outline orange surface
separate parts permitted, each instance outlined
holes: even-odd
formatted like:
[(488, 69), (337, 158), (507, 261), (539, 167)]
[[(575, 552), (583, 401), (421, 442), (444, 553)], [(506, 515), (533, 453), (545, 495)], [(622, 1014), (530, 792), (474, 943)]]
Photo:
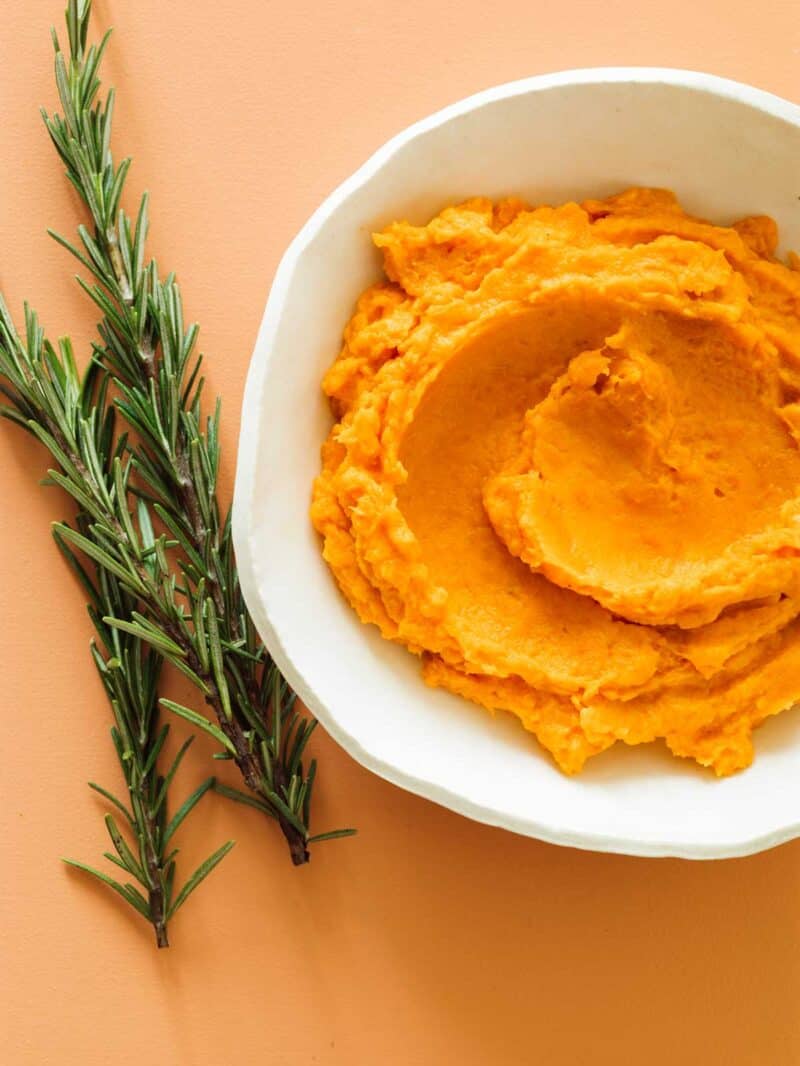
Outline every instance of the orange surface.
[[(0, 1059), (11, 1066), (228, 1065), (457, 1066), (672, 1066), (786, 1066), (800, 1061), (800, 842), (747, 860), (702, 864), (593, 855), (548, 846), (475, 825), (369, 776), (323, 736), (316, 744), (322, 767), (316, 824), (357, 823), (359, 838), (320, 846), (309, 868), (291, 869), (278, 836), (254, 813), (207, 797), (204, 820), (180, 835), (187, 863), (231, 835), (239, 845), (175, 920), (170, 951), (156, 953), (148, 930), (106, 891), (58, 865), (61, 853), (94, 861), (105, 847), (100, 805), (84, 785), (87, 778), (116, 785), (106, 707), (86, 651), (89, 621), (50, 541), (49, 522), (63, 513), (58, 494), (36, 488), (43, 456), (12, 427), (0, 427), (2, 675)], [(154, 250), (181, 275), (190, 312), (201, 319), (211, 385), (224, 393), (228, 486), (232, 469), (242, 383), (270, 277), (289, 238), (322, 197), (388, 135), (436, 107), (491, 83), (563, 67), (607, 63), (666, 64), (706, 69), (800, 99), (800, 25), (794, 0), (683, 0), (654, 4), (620, 0), (488, 6), (477, 2), (343, 0), (302, 4), (197, 0), (99, 0), (97, 24), (118, 26), (106, 71), (121, 90), (117, 115), (125, 149), (136, 156), (131, 185), (153, 191)], [(4, 4), (0, 99), (0, 282), (15, 310), (29, 297), (52, 329), (88, 339), (94, 319), (70, 278), (71, 266), (43, 232), (47, 224), (69, 231), (76, 213), (37, 117), (37, 105), (53, 102), (48, 24), (61, 18), (61, 2)], [(209, 770), (200, 741), (180, 780), (186, 791)]]

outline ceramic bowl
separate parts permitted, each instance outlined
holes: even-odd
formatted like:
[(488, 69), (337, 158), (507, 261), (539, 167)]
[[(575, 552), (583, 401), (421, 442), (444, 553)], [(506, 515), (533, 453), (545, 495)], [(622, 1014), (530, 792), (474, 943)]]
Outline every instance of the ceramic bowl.
[(311, 483), (319, 469), (319, 450), (332, 422), (319, 382), (338, 351), (342, 330), (362, 289), (382, 275), (369, 233), (400, 217), (423, 224), (445, 205), (475, 195), (519, 195), (534, 203), (598, 197), (638, 184), (671, 187), (691, 213), (724, 223), (748, 214), (767, 213), (779, 222), (784, 250), (800, 246), (800, 107), (754, 88), (702, 74), (673, 70), (629, 68), (584, 70), (540, 76), (487, 90), (432, 115), (393, 138), (322, 204), (289, 247), (275, 276), (247, 379), (235, 490), (234, 531), (243, 588), (255, 621), (281, 670), (325, 728), (358, 761), (387, 780), (474, 819), (559, 844), (638, 855), (710, 858), (749, 854), (800, 834), (800, 714), (788, 711), (756, 731), (756, 760), (750, 770), (723, 780), (667, 754), (661, 743), (632, 749), (621, 745), (591, 761), (580, 778), (566, 778), (509, 714), (495, 717), (454, 695), (424, 686), (416, 658), (360, 623), (335, 586), (308, 517)]

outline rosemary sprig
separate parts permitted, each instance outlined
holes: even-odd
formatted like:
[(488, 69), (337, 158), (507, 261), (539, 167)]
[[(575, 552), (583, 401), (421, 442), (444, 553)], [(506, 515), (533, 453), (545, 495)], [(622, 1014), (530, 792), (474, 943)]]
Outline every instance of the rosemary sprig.
[[(204, 862), (175, 896), (174, 891), (176, 849), (169, 849), (174, 833), (215, 780), (209, 777), (167, 822), (168, 790), (192, 738), (184, 743), (163, 776), (158, 762), (170, 728), (159, 723), (157, 688), (163, 662), (157, 651), (134, 636), (107, 624), (105, 617), (127, 618), (134, 614), (138, 601), (118, 575), (95, 562), (90, 572), (70, 547), (70, 537), (77, 535), (101, 550), (104, 532), (95, 525), (98, 498), (110, 509), (127, 509), (126, 439), (115, 437), (115, 409), (108, 401), (109, 375), (94, 361), (83, 376), (78, 371), (69, 340), (63, 340), (57, 353), (46, 339), (34, 313), (26, 308), (26, 342), (18, 336), (4, 302), (0, 299), (0, 389), (11, 405), (0, 405), (0, 414), (21, 424), (47, 446), (60, 468), (49, 472), (49, 481), (68, 489), (79, 506), (74, 530), (62, 522), (53, 529), (58, 546), (85, 590), (97, 638), (91, 645), (92, 656), (110, 702), (114, 720), (111, 735), (127, 788), (126, 803), (94, 782), (89, 785), (116, 809), (104, 817), (114, 851), (104, 856), (133, 879), (122, 883), (96, 868), (74, 860), (64, 860), (101, 880), (152, 924), (159, 948), (168, 946), (168, 920), (234, 844), (230, 840)], [(149, 570), (156, 571), (155, 538), (143, 508), (140, 522)]]
[[(279, 823), (295, 865), (308, 861), (310, 843), (353, 833), (348, 829), (311, 836), (308, 822), (317, 762), (304, 766), (303, 755), (316, 723), (299, 712), (294, 694), (262, 645), (241, 594), (232, 545), (230, 513), (223, 517), (217, 498), (220, 405), (204, 420), (201, 409), (201, 358), (195, 355), (198, 327), (184, 324), (180, 291), (172, 273), (162, 279), (155, 261), (145, 259), (149, 199), (144, 195), (134, 222), (120, 206), (131, 159), (115, 164), (110, 147), (114, 99), (113, 88), (102, 98), (98, 73), (110, 33), (97, 45), (87, 46), (91, 0), (69, 0), (66, 15), (70, 54), (65, 55), (54, 31), (56, 81), (64, 115), (43, 113), (47, 128), (91, 223), (78, 228), (79, 244), (52, 235), (78, 259), (92, 280), (78, 280), (102, 314), (94, 355), (118, 390), (117, 408), (134, 434), (119, 465), (124, 488), (136, 493), (143, 505), (134, 519), (124, 507), (111, 517), (105, 500), (94, 500), (93, 526), (104, 531), (101, 548), (76, 531), (62, 530), (65, 540), (116, 576), (142, 606), (127, 619), (108, 614), (104, 623), (144, 641), (193, 681), (216, 719), (215, 723), (191, 709), (162, 699), (162, 704), (212, 735), (222, 745), (221, 757), (234, 759), (248, 791), (219, 788), (229, 797), (254, 806)], [(157, 573), (145, 557), (140, 515), (149, 512), (165, 532), (154, 540)], [(78, 478), (67, 491), (85, 491)]]

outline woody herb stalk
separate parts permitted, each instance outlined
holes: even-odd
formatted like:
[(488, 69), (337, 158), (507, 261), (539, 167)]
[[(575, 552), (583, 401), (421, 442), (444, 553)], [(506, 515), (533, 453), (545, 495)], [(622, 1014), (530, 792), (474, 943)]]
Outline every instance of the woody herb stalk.
[[(110, 147), (115, 92), (102, 97), (98, 73), (109, 34), (96, 46), (86, 47), (91, 2), (69, 0), (67, 19), (69, 54), (65, 55), (55, 34), (55, 73), (63, 114), (44, 115), (47, 129), (87, 213), (89, 226), (79, 226), (77, 245), (57, 236), (90, 275), (79, 282), (102, 313), (93, 355), (118, 389), (117, 409), (135, 435), (126, 446), (130, 467), (130, 487), (165, 532), (154, 542), (162, 573), (157, 581), (143, 564), (141, 539), (132, 516), (104, 548), (143, 606), (129, 620), (108, 616), (107, 624), (149, 644), (194, 682), (215, 720), (164, 699), (161, 703), (215, 737), (238, 768), (247, 792), (218, 787), (227, 795), (257, 808), (279, 824), (295, 865), (307, 862), (311, 843), (353, 832), (344, 829), (312, 836), (308, 824), (317, 763), (303, 764), (304, 751), (316, 723), (300, 713), (293, 694), (260, 640), (242, 598), (233, 551), (230, 514), (222, 515), (217, 496), (220, 406), (206, 419), (201, 411), (201, 359), (195, 355), (198, 326), (185, 326), (179, 288), (172, 273), (162, 279), (155, 261), (145, 261), (149, 198), (143, 196), (135, 221), (120, 207), (131, 159), (115, 164)], [(87, 547), (72, 530), (63, 534), (80, 551)]]

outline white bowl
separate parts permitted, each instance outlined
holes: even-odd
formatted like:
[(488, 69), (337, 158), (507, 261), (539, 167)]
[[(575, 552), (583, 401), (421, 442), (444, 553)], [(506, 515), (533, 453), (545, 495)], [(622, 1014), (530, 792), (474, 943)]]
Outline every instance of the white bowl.
[(760, 212), (778, 220), (784, 248), (800, 247), (800, 107), (753, 88), (703, 74), (646, 68), (569, 71), (506, 84), (466, 99), (416, 124), (390, 141), (323, 203), (285, 253), (272, 287), (247, 381), (240, 440), (234, 514), (234, 532), (242, 583), (255, 622), (285, 676), (329, 732), (354, 758), (384, 778), (470, 817), (551, 842), (632, 854), (709, 858), (747, 854), (800, 835), (800, 717), (788, 712), (757, 730), (753, 768), (724, 780), (667, 755), (661, 744), (632, 749), (621, 745), (592, 761), (579, 779), (566, 779), (510, 715), (493, 718), (477, 706), (423, 684), (417, 659), (361, 624), (334, 584), (308, 516), (312, 480), (319, 470), (319, 448), (332, 423), (319, 383), (339, 348), (341, 333), (359, 293), (381, 273), (369, 233), (400, 217), (423, 224), (443, 206), (474, 195), (518, 194), (536, 204), (603, 195), (634, 185), (670, 186), (690, 212), (721, 222)]

